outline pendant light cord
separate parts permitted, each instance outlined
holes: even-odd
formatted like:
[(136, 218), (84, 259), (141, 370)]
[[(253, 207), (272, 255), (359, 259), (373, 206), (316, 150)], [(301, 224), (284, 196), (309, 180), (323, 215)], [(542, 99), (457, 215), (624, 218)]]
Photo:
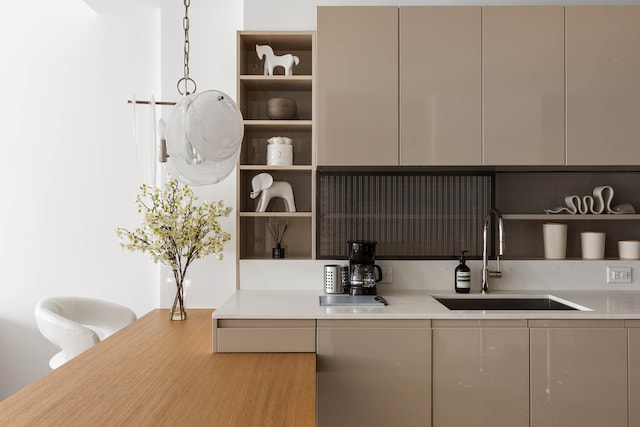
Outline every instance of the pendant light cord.
[[(180, 95), (188, 95), (196, 92), (196, 84), (194, 80), (189, 77), (189, 56), (190, 50), (189, 31), (190, 19), (189, 21), (188, 11), (190, 4), (190, 0), (184, 0), (184, 15), (183, 19), (184, 41), (184, 74), (182, 78), (177, 81), (177, 89)], [(193, 91), (189, 91), (190, 83), (193, 87)]]
[[(178, 80), (177, 85), (177, 91), (181, 96), (189, 95), (196, 92), (197, 87), (196, 83), (189, 75), (189, 66), (190, 44), (189, 35), (190, 21), (188, 13), (188, 10), (190, 6), (190, 0), (184, 0), (184, 9), (183, 26), (184, 34), (183, 57), (183, 77)], [(133, 104), (150, 104), (150, 101), (134, 100), (128, 100), (128, 103)], [(157, 101), (156, 100), (155, 105), (165, 105), (172, 106), (176, 104), (175, 102)], [(191, 86), (193, 90), (188, 90)]]

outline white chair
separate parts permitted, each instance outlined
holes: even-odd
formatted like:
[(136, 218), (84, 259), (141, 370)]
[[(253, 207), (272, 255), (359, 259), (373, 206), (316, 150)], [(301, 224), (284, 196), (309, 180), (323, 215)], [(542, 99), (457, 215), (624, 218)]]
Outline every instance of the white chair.
[(53, 297), (43, 299), (36, 305), (35, 314), (38, 327), (42, 335), (62, 350), (51, 358), (49, 364), (51, 368), (55, 369), (88, 349), (103, 339), (111, 335), (137, 319), (136, 314), (128, 308), (108, 301), (79, 297)]

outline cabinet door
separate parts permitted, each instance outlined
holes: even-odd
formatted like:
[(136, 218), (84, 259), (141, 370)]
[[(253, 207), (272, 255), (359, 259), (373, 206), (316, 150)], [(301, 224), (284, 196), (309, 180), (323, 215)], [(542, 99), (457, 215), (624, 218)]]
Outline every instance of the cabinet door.
[(398, 7), (317, 7), (317, 117), (318, 165), (398, 165)]
[(317, 320), (318, 427), (392, 426), (419, 427), (429, 426), (431, 417), (431, 338), (428, 320)]
[(640, 38), (640, 7), (566, 7), (566, 22), (567, 124), (567, 162), (571, 165), (636, 165), (640, 163), (640, 83), (640, 50), (637, 45)]
[(484, 122), (484, 165), (561, 165), (565, 164), (564, 45), (564, 7), (501, 7), (483, 7)]
[(629, 427), (640, 427), (640, 320), (627, 321), (630, 327), (628, 331), (629, 359), (629, 370), (628, 374), (629, 384)]
[(506, 427), (529, 426), (529, 332), (526, 321), (473, 321), (433, 320), (433, 360), (433, 427), (489, 426), (493, 427), (502, 426)]
[(622, 427), (627, 425), (627, 331), (624, 327), (624, 321), (613, 320), (609, 321), (530, 321), (531, 359), (531, 427), (567, 426), (596, 427)]
[(481, 154), (482, 116), (481, 107), (481, 7), (423, 7), (400, 7), (400, 165), (481, 165)]

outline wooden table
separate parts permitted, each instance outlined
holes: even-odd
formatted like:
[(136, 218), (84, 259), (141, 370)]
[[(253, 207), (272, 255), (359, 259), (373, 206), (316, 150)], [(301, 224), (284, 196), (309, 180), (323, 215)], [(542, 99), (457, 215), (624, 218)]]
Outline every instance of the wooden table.
[(155, 426), (164, 425), (187, 426), (315, 426), (316, 390), (315, 353), (247, 354), (212, 354), (212, 309), (193, 309), (188, 311), (189, 318), (184, 321), (170, 321), (167, 309), (151, 312), (81, 355), (0, 403), (0, 426)]

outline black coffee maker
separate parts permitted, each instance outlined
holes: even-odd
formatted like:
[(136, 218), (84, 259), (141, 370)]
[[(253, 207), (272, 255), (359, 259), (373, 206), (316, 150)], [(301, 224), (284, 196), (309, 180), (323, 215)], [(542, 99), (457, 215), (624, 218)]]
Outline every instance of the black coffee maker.
[(382, 272), (381, 267), (375, 264), (375, 248), (378, 241), (362, 240), (348, 240), (349, 250), (349, 295), (377, 295), (376, 283), (382, 281)]

